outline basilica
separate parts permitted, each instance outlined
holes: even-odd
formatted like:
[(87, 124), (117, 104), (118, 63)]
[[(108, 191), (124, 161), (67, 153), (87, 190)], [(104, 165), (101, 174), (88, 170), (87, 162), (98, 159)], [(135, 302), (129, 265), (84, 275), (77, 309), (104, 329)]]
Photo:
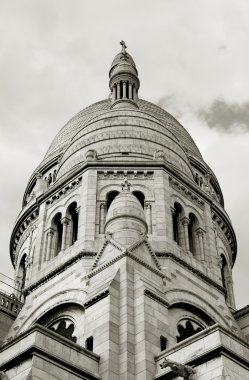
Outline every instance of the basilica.
[(40, 164), (31, 175), (23, 197), (22, 209), (17, 218), (10, 240), (10, 255), (15, 271), (15, 285), (10, 293), (0, 288), (0, 379), (33, 380), (166, 380), (170, 379), (203, 380), (249, 380), (249, 306), (237, 311), (233, 291), (232, 269), (237, 256), (237, 242), (230, 218), (225, 210), (223, 195), (217, 178), (202, 156), (194, 141), (185, 128), (167, 111), (139, 97), (140, 82), (137, 67), (125, 44), (122, 40), (120, 51), (114, 58), (109, 71), (109, 97), (82, 110), (70, 119), (55, 137)]

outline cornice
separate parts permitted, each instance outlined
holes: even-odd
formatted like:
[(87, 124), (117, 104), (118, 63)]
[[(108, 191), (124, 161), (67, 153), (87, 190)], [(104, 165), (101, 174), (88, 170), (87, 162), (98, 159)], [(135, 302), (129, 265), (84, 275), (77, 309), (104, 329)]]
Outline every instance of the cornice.
[(190, 190), (188, 186), (184, 185), (183, 183), (178, 180), (177, 180), (171, 176), (169, 176), (169, 183), (172, 188), (176, 190), (180, 193), (186, 198), (187, 198), (194, 203), (199, 207), (204, 210), (205, 204), (202, 198), (195, 193), (194, 191)]
[(93, 251), (81, 251), (76, 255), (68, 260), (64, 263), (48, 273), (39, 280), (32, 284), (23, 291), (24, 295), (28, 295), (29, 294), (42, 285), (65, 270), (69, 267), (73, 265), (80, 260), (86, 257), (90, 257), (94, 258), (97, 254), (97, 252)]
[(169, 303), (166, 300), (159, 296), (154, 293), (148, 289), (145, 289), (144, 292), (145, 295), (157, 302), (168, 308), (169, 307)]
[[(249, 361), (239, 353), (234, 351), (226, 346), (221, 342), (209, 350), (208, 347), (205, 352), (195, 355), (195, 357), (182, 364), (196, 367), (200, 365), (223, 355), (233, 360), (249, 370)], [(155, 361), (157, 362), (170, 355), (177, 352), (185, 349), (198, 340), (202, 339), (206, 336), (216, 332), (222, 333), (228, 336), (232, 339), (236, 341), (248, 349), (249, 345), (243, 340), (239, 338), (235, 335), (221, 326), (216, 324), (209, 328), (205, 329), (189, 338), (166, 350), (161, 353), (155, 357)], [(169, 372), (164, 372), (155, 376), (154, 375), (154, 380), (162, 380), (175, 379), (176, 375), (171, 369)]]
[(161, 271), (150, 265), (146, 263), (141, 259), (137, 257), (128, 250), (126, 250), (122, 252), (122, 253), (111, 260), (96, 268), (86, 275), (85, 278), (90, 278), (94, 276), (108, 267), (112, 266), (114, 263), (120, 260), (125, 257), (128, 257), (132, 259), (145, 267), (154, 273), (158, 275), (162, 278), (165, 278), (165, 276)]
[(45, 201), (48, 206), (52, 205), (56, 201), (57, 201), (63, 196), (73, 191), (80, 183), (82, 179), (82, 175), (77, 178), (74, 178), (70, 181), (64, 181), (61, 183), (55, 185), (50, 188), (43, 194), (36, 198), (36, 202), (31, 204), (25, 211), (17, 220), (11, 236), (10, 243), (10, 250), (11, 258), (13, 265), (15, 262), (15, 253), (17, 246), (18, 242), (29, 224), (32, 220), (37, 218), (39, 214), (39, 206)]
[(52, 195), (46, 200), (46, 204), (50, 206), (51, 205), (55, 203), (63, 197), (74, 190), (76, 188), (77, 188), (82, 180), (82, 176), (81, 176), (76, 179), (72, 181), (66, 185), (62, 187), (59, 191), (56, 192)]
[(103, 171), (98, 171), (97, 175), (99, 180), (100, 179), (109, 179), (107, 180), (114, 179), (125, 179), (123, 178), (132, 179), (140, 179), (138, 180), (145, 179), (153, 179), (154, 175), (154, 171), (150, 170), (125, 170), (121, 171), (115, 170), (105, 170)]
[(219, 208), (215, 203), (212, 203), (211, 209), (213, 222), (214, 222), (220, 232), (224, 237), (225, 241), (225, 245), (227, 245), (230, 249), (232, 256), (232, 263), (234, 264), (237, 254), (237, 243), (236, 236), (229, 218), (224, 211)]
[(38, 170), (41, 174), (44, 174), (51, 168), (57, 164), (60, 157), (60, 154), (57, 155), (46, 162), (41, 166), (40, 164), (33, 173), (29, 181), (24, 194), (23, 201), (23, 208), (25, 204), (26, 203), (24, 203), (27, 196), (30, 192), (34, 186), (36, 181), (36, 174)]
[(189, 155), (189, 159), (191, 164), (198, 169), (203, 173), (211, 172), (211, 177), (210, 181), (213, 186), (217, 191), (221, 197), (221, 204), (223, 208), (224, 206), (224, 199), (223, 194), (218, 181), (215, 175), (212, 170), (205, 162), (201, 162), (195, 157), (191, 155)]
[[(2, 370), (7, 370), (14, 367), (25, 360), (30, 357), (36, 356), (56, 363), (63, 368), (67, 368), (68, 371), (74, 375), (79, 376), (86, 379), (93, 380), (99, 380), (100, 378), (97, 374), (91, 373), (87, 370), (68, 361), (64, 357), (63, 359), (52, 353), (47, 351), (44, 347), (39, 347), (37, 342), (33, 342), (25, 348), (19, 350), (17, 355), (10, 358), (7, 362), (1, 363), (0, 368)], [(90, 358), (96, 362), (99, 362), (100, 356), (92, 352), (62, 336), (40, 325), (36, 324), (28, 330), (14, 339), (10, 342), (0, 348), (0, 352), (9, 348), (14, 345), (23, 340), (33, 333), (38, 333), (50, 338), (57, 342), (82, 354)]]
[(88, 308), (95, 304), (101, 300), (105, 298), (109, 295), (109, 289), (106, 289), (106, 290), (98, 294), (84, 303), (83, 305), (86, 310)]
[(217, 290), (224, 295), (226, 291), (225, 290), (223, 287), (211, 279), (203, 273), (197, 269), (192, 266), (188, 263), (182, 259), (170, 252), (167, 252), (164, 251), (160, 252), (156, 252), (156, 256), (159, 257), (164, 258), (168, 258), (178, 263), (186, 269), (190, 271), (196, 275), (203, 280), (203, 281), (212, 286)]

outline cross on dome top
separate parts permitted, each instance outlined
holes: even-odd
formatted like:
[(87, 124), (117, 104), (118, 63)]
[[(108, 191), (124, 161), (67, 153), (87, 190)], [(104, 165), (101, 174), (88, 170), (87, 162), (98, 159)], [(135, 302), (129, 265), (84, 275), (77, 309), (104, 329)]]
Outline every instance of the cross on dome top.
[(140, 84), (136, 67), (135, 63), (133, 59), (130, 54), (126, 51), (127, 47), (125, 41), (121, 40), (120, 44), (122, 48), (120, 52), (116, 55), (112, 63), (111, 68), (109, 72), (109, 87), (111, 91), (111, 97), (112, 103), (111, 107), (120, 108), (138, 108), (137, 102), (138, 98), (138, 91)]
[(122, 54), (125, 55), (127, 54), (126, 50), (125, 50), (127, 47), (124, 41), (122, 40), (120, 43), (120, 44), (122, 47)]

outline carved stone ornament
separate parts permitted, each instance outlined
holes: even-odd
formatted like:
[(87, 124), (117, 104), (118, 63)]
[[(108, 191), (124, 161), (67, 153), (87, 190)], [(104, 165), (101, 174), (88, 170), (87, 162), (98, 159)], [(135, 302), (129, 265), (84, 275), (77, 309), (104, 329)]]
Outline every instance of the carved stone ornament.
[(96, 150), (90, 149), (92, 150), (88, 150), (85, 155), (86, 160), (88, 161), (92, 161), (97, 159), (97, 154)]
[(165, 155), (163, 151), (162, 150), (158, 150), (154, 152), (154, 160), (166, 161), (165, 160)]
[(8, 380), (8, 377), (6, 373), (2, 371), (0, 371), (0, 380)]
[(170, 367), (173, 372), (184, 379), (185, 380), (192, 380), (194, 379), (193, 376), (196, 372), (191, 366), (186, 365), (173, 361), (170, 360), (165, 357), (163, 362), (159, 366), (163, 369), (167, 367)]

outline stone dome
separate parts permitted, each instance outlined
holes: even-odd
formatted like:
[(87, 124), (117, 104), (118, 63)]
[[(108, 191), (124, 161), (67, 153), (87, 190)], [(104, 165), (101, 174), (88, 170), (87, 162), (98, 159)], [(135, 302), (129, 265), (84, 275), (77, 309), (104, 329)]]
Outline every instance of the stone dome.
[[(106, 99), (93, 104), (79, 112), (66, 123), (57, 134), (50, 145), (45, 155), (43, 162), (47, 162), (50, 159), (64, 152), (73, 137), (80, 131), (84, 129), (88, 122), (92, 120), (95, 117), (101, 115), (110, 110), (111, 104), (109, 99)], [(194, 141), (185, 128), (169, 113), (160, 107), (150, 102), (140, 99), (138, 101), (138, 109), (152, 116), (163, 124), (165, 129), (173, 133), (179, 142), (186, 151), (202, 160), (201, 154)]]
[[(144, 100), (139, 99), (137, 103), (138, 109), (132, 109), (120, 110), (111, 109), (111, 102), (107, 99), (91, 105), (77, 114), (61, 129), (52, 142), (47, 152), (43, 161), (36, 170), (47, 164), (56, 157), (60, 157), (60, 164), (58, 172), (58, 178), (64, 175), (85, 160), (87, 149), (95, 149), (100, 159), (107, 159), (110, 155), (123, 154), (129, 150), (132, 155), (138, 156), (142, 159), (152, 160), (156, 150), (163, 150), (167, 161), (168, 161), (192, 179), (192, 173), (188, 158), (188, 155), (192, 155), (202, 162), (202, 157), (196, 145), (191, 137), (184, 127), (172, 116), (167, 112), (156, 105)], [(108, 140), (104, 141), (109, 132), (109, 137), (114, 139), (116, 143), (116, 149), (112, 144), (113, 152), (110, 151), (110, 145)], [(138, 141), (136, 135), (140, 133), (140, 142), (137, 146), (134, 142)], [(122, 147), (122, 134), (124, 138), (123, 150)], [(129, 157), (122, 156), (122, 160)], [(136, 120), (136, 128), (134, 125), (134, 120)], [(97, 141), (99, 133), (99, 143)]]
[(121, 243), (128, 245), (137, 240), (141, 234), (144, 234), (148, 232), (148, 229), (144, 211), (141, 204), (137, 198), (130, 191), (126, 184), (124, 184), (124, 188), (120, 194), (118, 194), (112, 202), (108, 210), (106, 218), (105, 228), (105, 232), (111, 234), (113, 238)]
[[(122, 52), (116, 55), (111, 65), (111, 68), (109, 72), (109, 75), (111, 75), (111, 73), (116, 67), (117, 66), (122, 63), (123, 56)], [(136, 73), (137, 73), (137, 71), (135, 63), (133, 59), (130, 54), (126, 52), (126, 64), (132, 66)]]

